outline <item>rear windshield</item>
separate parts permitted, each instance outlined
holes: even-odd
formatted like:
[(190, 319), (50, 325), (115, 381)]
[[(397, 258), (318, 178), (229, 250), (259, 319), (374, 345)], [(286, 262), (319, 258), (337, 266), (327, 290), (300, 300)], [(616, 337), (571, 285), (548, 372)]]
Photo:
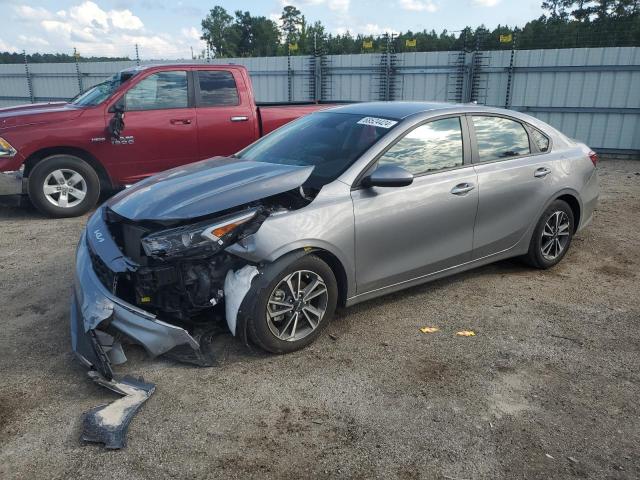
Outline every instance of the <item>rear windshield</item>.
[(248, 160), (285, 165), (311, 166), (315, 167), (306, 185), (318, 188), (334, 180), (358, 159), (361, 155), (390, 131), (398, 123), (394, 120), (375, 118), (361, 115), (329, 112), (319, 112), (301, 118), (282, 127), (240, 152), (237, 156)]
[(116, 74), (105, 81), (94, 86), (85, 92), (80, 94), (70, 101), (71, 104), (79, 106), (94, 106), (99, 104), (107, 99), (124, 83), (131, 79), (137, 72), (135, 71), (124, 71)]

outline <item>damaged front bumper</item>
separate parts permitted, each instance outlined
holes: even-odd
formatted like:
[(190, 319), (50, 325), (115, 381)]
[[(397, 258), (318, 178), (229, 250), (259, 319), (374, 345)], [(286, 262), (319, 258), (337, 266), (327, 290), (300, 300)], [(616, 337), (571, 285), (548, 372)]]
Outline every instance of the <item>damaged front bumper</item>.
[[(125, 340), (143, 346), (149, 355), (153, 357), (163, 354), (180, 345), (186, 345), (196, 351), (200, 348), (199, 342), (186, 330), (159, 320), (155, 315), (126, 302), (109, 292), (97, 276), (92, 265), (86, 233), (84, 231), (77, 249), (74, 288), (71, 304), (71, 337), (73, 351), (84, 365), (96, 370), (108, 380), (113, 378), (112, 364), (118, 364), (126, 361), (121, 342)], [(101, 252), (92, 252), (98, 256)]]

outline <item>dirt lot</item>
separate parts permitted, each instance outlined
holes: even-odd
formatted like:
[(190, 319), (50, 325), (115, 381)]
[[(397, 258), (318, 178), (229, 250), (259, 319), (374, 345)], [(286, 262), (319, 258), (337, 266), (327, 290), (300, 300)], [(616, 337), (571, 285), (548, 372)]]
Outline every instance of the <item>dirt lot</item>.
[[(92, 383), (70, 353), (68, 318), (74, 248), (86, 218), (50, 221), (31, 211), (4, 208), (0, 212), (0, 291), (2, 331), (0, 340), (0, 478), (374, 478), (494, 479), (499, 478), (640, 478), (640, 200), (640, 161), (601, 162), (602, 197), (593, 225), (578, 235), (566, 259), (551, 271), (534, 271), (515, 261), (504, 262), (369, 302), (340, 313), (321, 340), (303, 352), (277, 357), (249, 351), (229, 336), (218, 341), (224, 359), (221, 367), (200, 369), (162, 359), (148, 360), (140, 350), (129, 349), (129, 362), (119, 370), (157, 383), (157, 391), (131, 423), (128, 449), (113, 452), (79, 442), (81, 412), (117, 397)], [(423, 334), (417, 329), (424, 325), (440, 326), (441, 333)], [(459, 329), (474, 329), (478, 336), (466, 338), (454, 336)]]

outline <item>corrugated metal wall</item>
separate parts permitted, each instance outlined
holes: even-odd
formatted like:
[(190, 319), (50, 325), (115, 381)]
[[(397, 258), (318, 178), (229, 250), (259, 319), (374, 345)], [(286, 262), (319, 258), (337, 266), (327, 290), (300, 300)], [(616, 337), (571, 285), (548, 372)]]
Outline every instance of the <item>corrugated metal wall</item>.
[[(448, 101), (477, 99), (479, 103), (525, 111), (553, 125), (570, 136), (603, 150), (640, 151), (640, 48), (634, 47), (613, 48), (472, 52), (461, 55), (457, 52), (419, 52), (394, 55), (392, 63), (384, 63), (390, 59), (381, 54), (343, 55), (328, 56), (317, 59), (299, 56), (290, 57), (241, 58), (210, 60), (216, 64), (234, 63), (246, 66), (251, 74), (257, 100), (263, 102), (326, 100), (370, 101), (383, 99)], [(124, 68), (132, 66), (135, 62), (102, 62), (98, 63), (56, 64), (0, 65), (0, 107), (25, 103), (68, 99)], [(393, 80), (385, 92), (384, 83)], [(460, 91), (455, 92), (455, 84), (460, 84)]]

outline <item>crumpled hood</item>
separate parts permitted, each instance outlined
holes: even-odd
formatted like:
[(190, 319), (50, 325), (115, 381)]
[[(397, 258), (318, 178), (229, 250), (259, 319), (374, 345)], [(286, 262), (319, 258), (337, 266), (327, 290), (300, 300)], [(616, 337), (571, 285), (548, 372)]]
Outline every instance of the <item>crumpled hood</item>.
[(72, 119), (82, 115), (83, 109), (64, 102), (56, 102), (54, 103), (42, 103), (26, 105), (22, 105), (13, 107), (0, 108), (0, 129), (28, 125), (46, 123), (55, 121), (57, 122)]
[(215, 157), (210, 159), (172, 169), (146, 179), (123, 191), (107, 202), (107, 206), (118, 215), (134, 221), (148, 220), (155, 221), (184, 220), (208, 215), (297, 188), (307, 180), (314, 167), (310, 166), (292, 166), (258, 162), (226, 157)]

